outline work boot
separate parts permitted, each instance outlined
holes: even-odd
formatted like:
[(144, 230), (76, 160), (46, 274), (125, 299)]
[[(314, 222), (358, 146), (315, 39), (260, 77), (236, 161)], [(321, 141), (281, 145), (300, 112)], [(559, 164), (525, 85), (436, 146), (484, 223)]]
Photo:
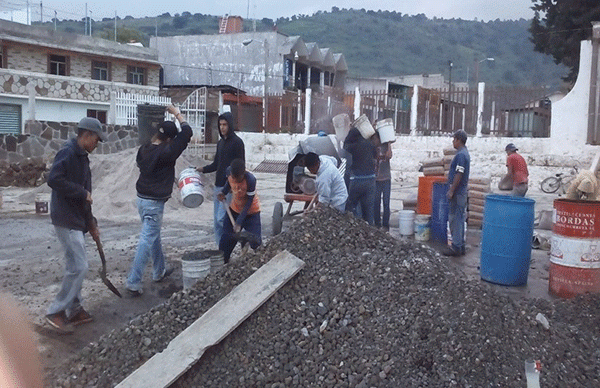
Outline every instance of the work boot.
[(82, 308), (77, 312), (77, 313), (70, 318), (69, 317), (69, 322), (76, 326), (88, 323), (93, 321), (93, 317), (86, 311)]
[(143, 293), (142, 289), (138, 290), (132, 290), (128, 288), (126, 288), (127, 293), (132, 297), (140, 297)]
[(445, 248), (442, 253), (445, 256), (452, 257), (456, 257), (463, 256), (465, 253), (464, 248), (457, 250), (453, 248), (447, 247), (449, 248)]
[(64, 311), (59, 311), (61, 312), (46, 315), (45, 318), (46, 322), (52, 326), (57, 331), (63, 334), (72, 334), (74, 331), (74, 327), (72, 323), (70, 323)]
[(161, 282), (173, 273), (175, 269), (174, 267), (169, 267), (171, 268), (166, 268), (162, 276), (158, 279), (153, 281), (156, 282)]

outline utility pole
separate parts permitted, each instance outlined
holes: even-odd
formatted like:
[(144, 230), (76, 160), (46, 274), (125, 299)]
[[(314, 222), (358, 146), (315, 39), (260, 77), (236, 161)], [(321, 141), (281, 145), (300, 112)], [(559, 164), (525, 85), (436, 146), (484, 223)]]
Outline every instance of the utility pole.
[(55, 9), (54, 14), (54, 29), (56, 32), (57, 28), (57, 12)]
[(40, 1), (40, 22), (43, 23), (43, 8), (42, 1)]
[(88, 20), (87, 3), (85, 3), (85, 31), (84, 35), (87, 35), (87, 30), (88, 30), (87, 26)]
[(114, 39), (116, 43), (117, 40), (117, 11), (115, 11), (115, 15), (114, 30)]

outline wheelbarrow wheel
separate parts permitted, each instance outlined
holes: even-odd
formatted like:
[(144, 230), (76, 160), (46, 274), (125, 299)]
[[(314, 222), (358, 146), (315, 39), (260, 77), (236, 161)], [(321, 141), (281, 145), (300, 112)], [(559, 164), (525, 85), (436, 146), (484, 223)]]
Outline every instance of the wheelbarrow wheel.
[(272, 219), (272, 230), (273, 236), (275, 236), (282, 232), (283, 218), (283, 204), (280, 202), (276, 202), (274, 207)]

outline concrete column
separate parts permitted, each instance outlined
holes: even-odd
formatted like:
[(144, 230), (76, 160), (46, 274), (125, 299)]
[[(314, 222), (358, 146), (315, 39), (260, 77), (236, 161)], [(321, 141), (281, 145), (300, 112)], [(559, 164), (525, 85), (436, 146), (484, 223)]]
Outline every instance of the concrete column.
[(308, 66), (307, 75), (307, 88), (311, 88), (311, 66)]
[(297, 106), (297, 122), (301, 122), (302, 120), (302, 109), (301, 100), (302, 94), (301, 90), (298, 90), (297, 93), (298, 97)]
[(292, 62), (292, 82), (291, 84), (292, 88), (296, 86), (296, 62), (294, 59)]
[(324, 75), (325, 71), (323, 70), (321, 70), (320, 75), (320, 83), (321, 91), (325, 90), (324, 89)]
[(478, 85), (478, 96), (477, 113), (476, 136), (477, 137), (482, 137), (482, 127), (483, 121), (482, 123), (483, 117), (482, 118), (484, 103), (485, 82), (479, 82)]
[(416, 84), (413, 87), (413, 94), (411, 100), (410, 124), (410, 136), (416, 136), (417, 134), (418, 106), (419, 92), (419, 88)]
[(28, 98), (28, 105), (29, 111), (28, 120), (34, 121), (35, 120), (36, 112), (36, 104), (35, 97), (36, 93), (34, 84), (31, 82), (27, 84)]
[(354, 118), (357, 119), (360, 115), (360, 109), (361, 97), (359, 87), (356, 87), (355, 89), (354, 108)]
[(304, 134), (306, 135), (310, 134), (311, 114), (312, 92), (311, 88), (307, 88), (306, 90), (305, 111), (305, 123)]
[(110, 95), (110, 105), (107, 117), (107, 124), (112, 125), (116, 125), (116, 92), (111, 90)]

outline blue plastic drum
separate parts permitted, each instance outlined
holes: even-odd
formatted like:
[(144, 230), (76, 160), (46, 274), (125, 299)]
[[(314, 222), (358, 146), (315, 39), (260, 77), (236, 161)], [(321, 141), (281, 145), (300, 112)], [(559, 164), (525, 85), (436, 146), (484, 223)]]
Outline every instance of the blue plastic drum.
[(481, 254), (480, 273), (483, 280), (502, 285), (513, 286), (526, 285), (531, 258), (531, 244), (533, 235), (534, 213), (535, 200), (527, 198), (492, 194), (486, 196), (484, 209), (481, 248)]
[(449, 187), (448, 183), (434, 182), (432, 191), (431, 228), (431, 241), (447, 244), (447, 226), (449, 209), (449, 205), (447, 197), (447, 192)]

